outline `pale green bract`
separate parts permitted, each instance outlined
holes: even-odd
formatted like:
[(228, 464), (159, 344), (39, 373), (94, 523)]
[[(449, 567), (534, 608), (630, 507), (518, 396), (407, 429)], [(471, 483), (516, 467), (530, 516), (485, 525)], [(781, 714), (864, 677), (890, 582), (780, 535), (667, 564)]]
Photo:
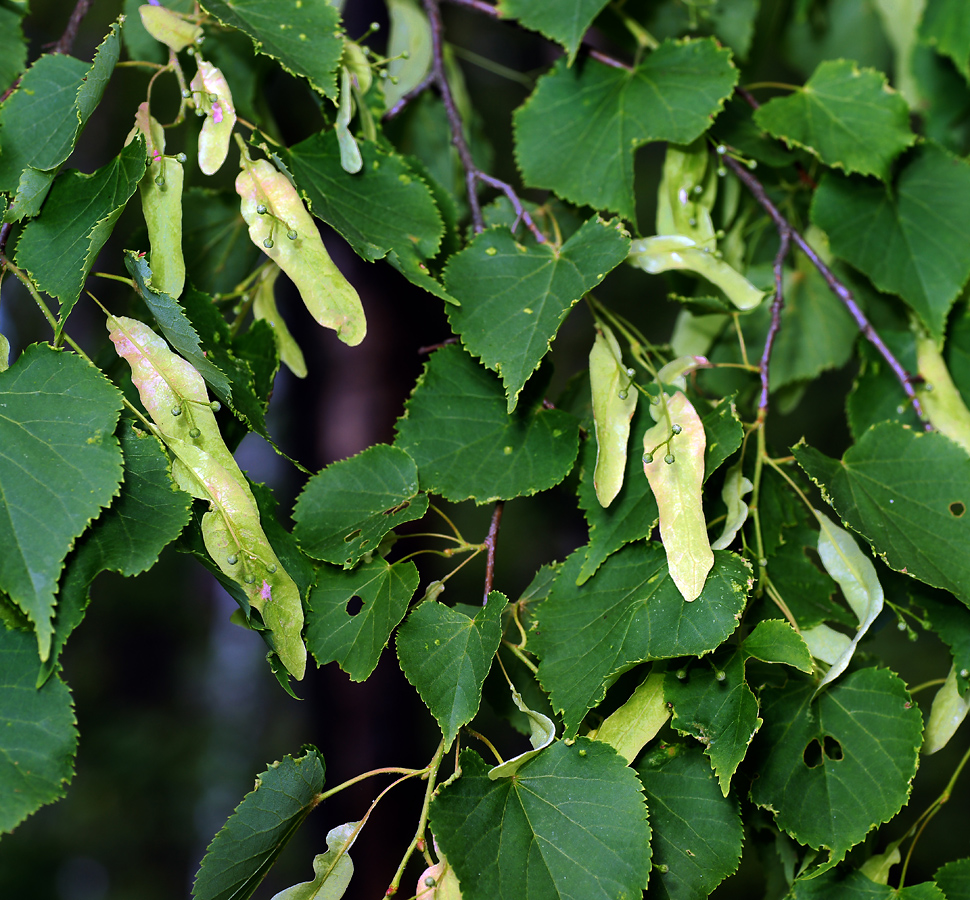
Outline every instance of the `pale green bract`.
[(742, 497), (753, 490), (753, 483), (743, 475), (742, 465), (740, 461), (726, 473), (722, 494), (722, 498), (727, 508), (727, 515), (721, 536), (711, 544), (713, 550), (726, 549), (732, 542), (747, 519), (749, 507)]
[(556, 730), (555, 724), (552, 719), (529, 708), (524, 702), (518, 691), (510, 685), (513, 700), (517, 708), (529, 718), (531, 730), (530, 742), (533, 749), (522, 753), (490, 769), (488, 773), (489, 779), (493, 781), (504, 778), (513, 776), (523, 764), (536, 756), (554, 741)]
[(231, 92), (226, 79), (218, 68), (205, 60), (199, 59), (197, 73), (189, 84), (196, 109), (205, 115), (198, 143), (198, 158), (200, 170), (207, 175), (215, 174), (225, 161), (236, 118)]
[(344, 896), (354, 871), (354, 866), (349, 854), (349, 850), (353, 843), (361, 826), (361, 822), (350, 822), (332, 829), (327, 834), (328, 851), (316, 855), (313, 861), (314, 879), (309, 882), (305, 882), (294, 885), (274, 895), (272, 900), (339, 900)]
[(916, 345), (918, 372), (924, 382), (916, 389), (928, 418), (933, 427), (958, 444), (970, 455), (970, 412), (954, 382), (935, 340), (924, 334), (917, 336)]
[(628, 259), (631, 264), (651, 274), (657, 274), (671, 270), (686, 270), (695, 272), (719, 288), (738, 309), (745, 311), (752, 309), (759, 305), (765, 294), (722, 259), (718, 258), (709, 248), (700, 245), (693, 239), (684, 235), (674, 234), (649, 237), (633, 241)]
[(174, 51), (178, 52), (195, 43), (202, 34), (202, 28), (178, 13), (162, 6), (145, 4), (139, 7), (139, 14), (145, 30), (154, 38)]
[(706, 138), (701, 138), (688, 145), (668, 144), (658, 195), (656, 225), (657, 235), (676, 234), (691, 238), (698, 246), (714, 249), (716, 236), (711, 214), (717, 192), (717, 171), (709, 166), (709, 150)]
[(961, 696), (957, 681), (957, 667), (953, 664), (943, 685), (934, 697), (925, 731), (922, 753), (928, 755), (936, 752), (945, 746), (970, 712), (970, 692), (965, 696)]
[(305, 358), (299, 345), (293, 337), (279, 311), (275, 299), (275, 284), (281, 270), (274, 264), (268, 262), (260, 275), (254, 294), (253, 307), (254, 318), (266, 321), (273, 330), (281, 361), (299, 378), (304, 378), (308, 375)]
[(622, 487), (632, 418), (635, 411), (639, 392), (632, 383), (632, 377), (622, 364), (621, 348), (609, 326), (600, 325), (589, 358), (589, 366), (594, 424), (597, 444), (597, 459), (593, 478), (596, 495), (601, 506), (608, 507)]
[(366, 333), (366, 321), (358, 294), (332, 261), (324, 246), (314, 222), (290, 181), (267, 160), (251, 160), (245, 146), (241, 144), (241, 170), (234, 185), (241, 199), (241, 213), (248, 226), (251, 240), (276, 263), (296, 285), (309, 312), (320, 325), (334, 329), (341, 340), (351, 346), (359, 345)]
[(387, 108), (391, 108), (403, 97), (421, 82), (430, 70), (432, 63), (432, 36), (430, 23), (417, 0), (388, 0), (387, 7), (390, 23), (390, 35), (388, 42), (387, 55), (390, 59), (387, 68), (388, 77), (381, 82)]
[(631, 697), (605, 720), (595, 734), (595, 739), (610, 744), (628, 763), (632, 763), (646, 744), (653, 739), (670, 717), (671, 711), (665, 701), (663, 689), (664, 672), (652, 672), (636, 689)]
[(671, 578), (686, 601), (692, 602), (699, 596), (714, 562), (702, 505), (702, 493), (706, 437), (701, 419), (684, 393), (679, 390), (673, 397), (666, 399), (667, 415), (646, 431), (643, 438), (643, 468), (658, 505), (661, 537), (666, 554)]
[(289, 672), (300, 681), (306, 670), (306, 650), (302, 640), (303, 612), (299, 589), (281, 565), (263, 530), (253, 492), (224, 442), (214, 416), (203, 379), (191, 364), (170, 351), (166, 343), (145, 324), (131, 318), (110, 316), (107, 321), (109, 335), (119, 355), (131, 365), (133, 383), (156, 428), (156, 433), (175, 456), (172, 472), (179, 487), (196, 497), (210, 501), (210, 511), (203, 516), (202, 529), (206, 549), (224, 574), (242, 587), (250, 606), (258, 612), (270, 633), (272, 645)]

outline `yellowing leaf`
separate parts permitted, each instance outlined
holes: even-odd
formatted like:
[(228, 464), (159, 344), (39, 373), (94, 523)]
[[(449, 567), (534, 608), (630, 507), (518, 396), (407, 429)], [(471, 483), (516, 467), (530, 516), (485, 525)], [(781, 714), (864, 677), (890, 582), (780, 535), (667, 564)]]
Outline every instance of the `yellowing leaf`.
[(645, 473), (658, 505), (661, 537), (666, 553), (671, 578), (686, 601), (691, 602), (699, 596), (714, 562), (703, 511), (701, 494), (704, 472), (705, 433), (699, 416), (683, 392), (679, 391), (666, 401), (669, 420), (665, 417), (645, 432), (643, 440)]
[(189, 84), (196, 109), (205, 115), (198, 143), (198, 158), (201, 171), (210, 176), (219, 170), (227, 157), (229, 144), (236, 119), (231, 93), (227, 82), (221, 71), (211, 63), (199, 59), (197, 73)]
[(739, 310), (749, 310), (759, 305), (765, 294), (724, 261), (716, 256), (709, 248), (700, 246), (691, 237), (676, 234), (654, 236), (633, 241), (628, 259), (631, 264), (651, 274), (656, 274), (671, 270), (690, 270), (716, 285)]
[(533, 749), (520, 754), (489, 770), (488, 775), (489, 779), (494, 781), (504, 777), (511, 777), (526, 762), (534, 757), (555, 740), (555, 723), (548, 717), (532, 710), (525, 704), (521, 696), (514, 688), (511, 688), (513, 700), (520, 711), (527, 715), (530, 721), (531, 732), (530, 741)]
[(266, 321), (273, 330), (281, 361), (299, 378), (305, 378), (307, 374), (306, 362), (300, 346), (293, 337), (277, 308), (274, 289), (280, 270), (276, 265), (268, 264), (261, 275), (256, 288), (253, 305), (254, 318)]
[(316, 856), (313, 861), (314, 880), (294, 885), (274, 895), (273, 900), (340, 900), (346, 891), (354, 871), (354, 866), (348, 852), (356, 837), (359, 822), (351, 822), (330, 830), (327, 835), (327, 851)]
[(961, 697), (957, 681), (956, 664), (951, 667), (945, 682), (934, 697), (926, 727), (922, 752), (927, 755), (934, 753), (946, 746), (952, 736), (965, 719), (970, 711), (970, 692)]
[[(831, 665), (829, 670), (816, 689), (816, 695), (843, 672), (848, 665), (859, 642), (882, 610), (884, 598), (883, 591), (871, 559), (860, 550), (858, 545), (850, 534), (816, 509), (815, 515), (820, 527), (818, 547), (819, 556), (825, 570), (839, 585), (846, 599), (860, 623), (855, 635)], [(805, 638), (811, 650), (813, 642)]]
[(145, 30), (154, 38), (174, 51), (179, 52), (195, 42), (202, 34), (202, 28), (188, 20), (180, 14), (162, 6), (145, 4), (139, 7), (139, 14)]
[(632, 378), (623, 365), (620, 347), (612, 331), (604, 325), (599, 327), (589, 359), (593, 414), (597, 446), (597, 456), (593, 479), (597, 498), (601, 506), (608, 507), (621, 489), (625, 470), (631, 421), (636, 407), (638, 392), (631, 383)]
[(595, 734), (595, 739), (610, 744), (628, 763), (632, 763), (641, 750), (659, 731), (670, 717), (671, 712), (665, 701), (663, 691), (664, 673), (651, 673), (637, 688), (629, 699), (606, 719)]
[(753, 483), (743, 475), (741, 461), (726, 472), (724, 485), (722, 489), (722, 498), (727, 508), (727, 515), (721, 536), (711, 544), (713, 550), (726, 549), (732, 542), (747, 518), (749, 509), (742, 497), (753, 490)]
[(359, 345), (366, 333), (366, 322), (358, 294), (330, 259), (311, 217), (290, 181), (267, 160), (253, 161), (243, 149), (241, 157), (242, 170), (236, 180), (236, 191), (240, 195), (242, 216), (247, 223), (251, 240), (271, 258), (287, 274), (297, 287), (308, 310), (319, 324), (334, 329), (341, 340), (351, 346)]

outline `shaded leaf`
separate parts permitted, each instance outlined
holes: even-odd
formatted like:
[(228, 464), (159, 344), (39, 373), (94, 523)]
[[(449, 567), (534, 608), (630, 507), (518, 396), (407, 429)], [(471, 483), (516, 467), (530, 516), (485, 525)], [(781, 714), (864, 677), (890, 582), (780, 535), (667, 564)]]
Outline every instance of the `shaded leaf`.
[(58, 675), (50, 679), (38, 690), (35, 686), (38, 669), (36, 641), (33, 635), (25, 631), (9, 630), (0, 623), (0, 719), (5, 725), (0, 731), (0, 832), (10, 832), (22, 821), (42, 806), (63, 797), (66, 784), (71, 780), (77, 741), (76, 721), (69, 689)]
[(649, 895), (677, 900), (704, 900), (722, 880), (737, 869), (741, 854), (743, 831), (736, 801), (722, 796), (708, 764), (698, 750), (690, 749), (680, 744), (660, 748), (643, 759), (636, 769), (647, 797), (653, 831), (654, 871)]
[(461, 756), (461, 776), (442, 789), (431, 805), (430, 826), (460, 881), (463, 900), (559, 900), (566, 897), (588, 900), (615, 900), (618, 896), (638, 896), (647, 880), (650, 860), (649, 831), (642, 793), (634, 773), (604, 744), (580, 738), (572, 746), (557, 741), (523, 766), (514, 779), (489, 780), (486, 765), (476, 753), (465, 750)]
[(822, 61), (805, 85), (788, 96), (772, 99), (755, 112), (755, 122), (774, 136), (807, 150), (828, 165), (852, 172), (875, 175), (885, 180), (889, 177), (891, 161), (916, 140), (909, 126), (909, 109), (903, 97), (891, 90), (883, 74), (873, 69), (861, 69), (850, 59)]
[(729, 654), (716, 653), (709, 664), (701, 662), (689, 669), (684, 679), (667, 677), (664, 686), (665, 699), (673, 705), (672, 727), (681, 734), (693, 736), (702, 744), (718, 779), (723, 797), (728, 795), (732, 779), (762, 721), (758, 715), (758, 702), (745, 680), (744, 653), (736, 651)]
[(466, 248), (450, 257), (444, 276), (446, 289), (462, 305), (448, 309), (449, 320), (467, 350), (502, 377), (507, 392), (509, 413), (515, 409), (523, 386), (538, 366), (572, 306), (626, 258), (630, 243), (628, 234), (617, 221), (607, 223), (594, 216), (558, 249), (548, 242), (527, 247), (517, 243), (510, 230), (500, 226), (478, 234)]
[(57, 583), (66, 556), (74, 541), (111, 501), (122, 478), (122, 457), (114, 432), (121, 406), (121, 394), (97, 369), (74, 354), (56, 351), (43, 344), (30, 345), (11, 367), (0, 375), (0, 480), (0, 546), (0, 586), (34, 623), (41, 660), (48, 658)]
[(926, 144), (910, 157), (893, 185), (883, 185), (829, 173), (823, 179), (812, 200), (812, 221), (827, 233), (834, 253), (862, 271), (882, 291), (899, 294), (917, 314), (935, 338), (941, 339), (948, 310), (970, 275), (970, 258), (963, 251), (970, 238), (970, 227), (960, 213), (970, 204), (970, 163), (951, 156), (935, 145)]
[(333, 100), (337, 98), (336, 70), (343, 52), (343, 40), (338, 9), (324, 0), (307, 0), (282, 7), (274, 0), (205, 0), (203, 7), (225, 25), (241, 30), (251, 38), (258, 53), (277, 59), (288, 72), (306, 78), (314, 89)]
[(970, 860), (966, 858), (949, 862), (936, 871), (934, 879), (946, 896), (946, 900), (967, 900), (970, 896)]
[[(413, 561), (391, 564), (379, 557), (348, 572), (326, 565), (320, 568), (317, 581), (310, 593), (307, 603), (307, 646), (320, 666), (335, 660), (353, 681), (363, 681), (373, 672), (393, 630), (404, 617), (410, 600), (418, 586), (419, 576)], [(361, 605), (351, 614), (348, 608), (358, 597)]]
[(539, 82), (533, 94), (515, 114), (516, 159), (525, 181), (531, 186), (550, 189), (574, 203), (614, 211), (631, 221), (635, 219), (633, 196), (633, 157), (637, 146), (660, 139), (686, 145), (704, 132), (731, 92), (739, 75), (731, 63), (731, 54), (710, 39), (665, 42), (632, 70), (611, 67), (589, 58), (581, 67), (570, 68), (563, 58)]
[(610, 557), (584, 585), (577, 586), (576, 579), (585, 555), (582, 548), (573, 553), (561, 568), (548, 597), (538, 608), (536, 632), (528, 644), (541, 659), (538, 676), (556, 708), (562, 710), (567, 737), (574, 734), (587, 710), (597, 705), (616, 676), (639, 662), (688, 655), (702, 655), (716, 648), (735, 630), (751, 584), (750, 570), (744, 559), (722, 550), (715, 555), (715, 565), (699, 598), (687, 605), (667, 572), (666, 554), (658, 542), (632, 544)]
[(473, 720), (479, 709), (483, 684), (501, 640), (501, 615), (509, 601), (500, 592), (491, 592), (487, 606), (476, 609), (464, 606), (453, 609), (433, 601), (423, 602), (414, 609), (399, 630), (396, 639), (397, 654), (405, 676), (418, 692), (441, 728), (447, 752), (461, 727)]
[(255, 788), (247, 794), (210, 843), (195, 878), (191, 895), (196, 900), (245, 900), (250, 897), (304, 819), (319, 801), (318, 796), (324, 785), (324, 760), (315, 749), (309, 749), (300, 757), (285, 756), (257, 777)]
[(578, 423), (570, 414), (541, 407), (538, 398), (530, 394), (511, 417), (506, 412), (505, 393), (497, 377), (480, 366), (457, 346), (446, 346), (434, 351), (407, 404), (404, 416), (398, 420), (396, 444), (409, 453), (418, 466), (421, 487), (455, 501), (470, 499), (483, 503), (536, 493), (558, 484), (570, 470), (576, 455)]
[(965, 450), (938, 433), (917, 432), (889, 421), (872, 427), (838, 462), (803, 444), (793, 448), (797, 462), (819, 486), (845, 522), (864, 536), (887, 564), (933, 586), (946, 588), (970, 606), (970, 518), (962, 514), (970, 505), (970, 473)]
[(422, 517), (428, 508), (428, 496), (418, 492), (418, 471), (411, 457), (399, 448), (378, 444), (349, 459), (333, 463), (310, 479), (297, 499), (293, 514), (295, 522), (294, 535), (308, 555), (347, 568), (354, 567), (366, 554), (374, 553), (384, 535), (399, 525)]
[(940, 54), (949, 57), (967, 81), (970, 81), (970, 10), (959, 0), (928, 0), (919, 29), (919, 37), (932, 45)]
[(776, 824), (802, 843), (817, 849), (829, 848), (831, 864), (839, 860), (875, 826), (892, 818), (907, 800), (921, 742), (922, 717), (899, 678), (888, 670), (869, 668), (854, 672), (814, 699), (815, 683), (808, 679), (791, 680), (781, 689), (765, 689), (761, 695), (763, 725), (752, 747), (752, 767), (760, 774), (751, 787), (751, 800), (773, 812)]

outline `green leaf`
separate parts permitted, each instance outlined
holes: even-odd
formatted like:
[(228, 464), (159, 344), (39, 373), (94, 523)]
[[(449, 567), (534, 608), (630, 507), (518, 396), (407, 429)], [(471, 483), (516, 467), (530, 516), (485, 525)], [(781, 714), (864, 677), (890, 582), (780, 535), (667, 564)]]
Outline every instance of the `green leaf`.
[(35, 638), (29, 632), (9, 630), (0, 623), (0, 722), (4, 723), (0, 731), (0, 832), (10, 832), (22, 821), (42, 806), (60, 798), (72, 776), (77, 742), (76, 722), (69, 688), (57, 675), (39, 689), (34, 688), (38, 669)]
[(589, 58), (582, 66), (570, 69), (563, 58), (539, 82), (533, 94), (515, 114), (516, 158), (525, 181), (531, 186), (550, 189), (574, 203), (617, 212), (626, 219), (634, 222), (633, 171), (634, 150), (643, 144), (660, 139), (686, 145), (706, 131), (739, 78), (728, 49), (719, 48), (712, 39), (665, 42), (632, 70), (611, 67)]
[(889, 670), (870, 668), (856, 671), (813, 699), (816, 684), (810, 679), (790, 679), (783, 689), (765, 689), (761, 695), (763, 726), (752, 748), (752, 765), (759, 775), (751, 787), (751, 800), (773, 811), (776, 824), (804, 845), (831, 850), (830, 863), (837, 862), (875, 826), (891, 819), (907, 800), (921, 742), (922, 718), (900, 679)]
[(793, 449), (797, 462), (819, 486), (844, 521), (866, 539), (890, 567), (937, 587), (946, 588), (970, 606), (970, 518), (963, 514), (970, 505), (970, 478), (965, 451), (941, 434), (914, 431), (889, 421), (872, 427), (838, 462), (803, 444)]
[[(335, 660), (354, 682), (366, 680), (374, 670), (393, 630), (404, 617), (410, 600), (418, 586), (419, 577), (414, 562), (403, 562), (392, 565), (379, 557), (348, 571), (323, 565), (307, 602), (307, 647), (321, 666)], [(352, 614), (347, 609), (357, 597), (362, 605)]]
[(677, 900), (704, 900), (722, 880), (737, 869), (741, 854), (743, 830), (736, 800), (722, 796), (708, 764), (698, 750), (679, 745), (662, 747), (645, 757), (637, 768), (647, 799), (653, 831), (654, 872), (650, 895)]
[(0, 12), (0, 84), (11, 85), (27, 66), (27, 48), (22, 27), (22, 15), (13, 10), (2, 8)]
[(887, 180), (892, 161), (917, 139), (909, 127), (909, 109), (905, 100), (889, 87), (883, 73), (870, 69), (860, 69), (853, 61), (841, 59), (822, 62), (805, 85), (788, 96), (772, 99), (755, 112), (755, 122), (775, 137), (805, 149), (830, 166)]
[(483, 684), (501, 640), (501, 615), (509, 601), (500, 592), (491, 592), (488, 604), (471, 615), (474, 608), (462, 606), (453, 609), (434, 601), (426, 601), (417, 606), (399, 630), (396, 640), (397, 652), (402, 670), (410, 683), (414, 686), (441, 728), (447, 752), (461, 727), (473, 720), (479, 709)]
[(199, 336), (178, 300), (165, 293), (154, 291), (151, 287), (151, 269), (143, 254), (125, 250), (125, 264), (135, 283), (135, 288), (153, 314), (160, 329), (175, 351), (191, 364), (212, 388), (214, 393), (225, 403), (230, 404), (231, 394), (229, 382), (224, 374), (207, 356), (201, 345)]
[(970, 81), (970, 11), (962, 0), (928, 0), (919, 29), (919, 37), (934, 46), (940, 54), (949, 57), (967, 81)]
[(810, 675), (813, 671), (812, 658), (804, 641), (788, 622), (778, 619), (770, 619), (758, 623), (742, 644), (741, 648), (745, 658), (753, 658), (763, 662), (788, 665)]
[(336, 70), (343, 52), (343, 39), (339, 11), (326, 0), (304, 0), (281, 7), (276, 0), (204, 0), (203, 7), (227, 26), (241, 30), (251, 38), (257, 52), (277, 59), (285, 70), (295, 75), (305, 77), (313, 88), (332, 100), (337, 98)]
[(521, 496), (528, 496), (557, 485), (571, 469), (577, 452), (578, 421), (566, 413), (541, 407), (540, 397), (529, 395), (512, 416), (507, 415), (505, 393), (497, 377), (480, 366), (457, 346), (445, 346), (433, 352), (397, 426), (396, 444), (409, 453), (417, 465), (422, 488), (455, 501), (474, 499), (478, 504)]
[(649, 830), (642, 793), (634, 773), (604, 744), (580, 738), (571, 746), (557, 741), (521, 767), (514, 779), (489, 780), (486, 765), (476, 753), (465, 750), (461, 756), (461, 776), (442, 789), (431, 805), (430, 826), (459, 879), (463, 900), (560, 900), (565, 897), (601, 900), (638, 896), (648, 880), (650, 859)]
[(40, 672), (44, 680), (55, 670), (60, 652), (69, 636), (84, 616), (88, 602), (88, 589), (95, 576), (102, 571), (114, 571), (126, 576), (136, 575), (154, 566), (162, 549), (178, 537), (189, 519), (191, 497), (176, 487), (172, 480), (169, 458), (156, 436), (136, 430), (129, 419), (123, 419), (119, 426), (118, 435), (123, 455), (124, 475), (119, 494), (79, 540), (73, 554), (69, 557), (58, 595), (51, 654)]
[(451, 257), (444, 274), (445, 287), (462, 305), (449, 309), (449, 320), (467, 350), (502, 377), (508, 397), (508, 412), (515, 410), (522, 387), (550, 348), (551, 342), (572, 306), (627, 257), (631, 239), (618, 221), (606, 222), (595, 216), (557, 250), (549, 242), (526, 247), (518, 243), (506, 227), (494, 228), (477, 235), (465, 249)]
[(723, 797), (728, 795), (732, 778), (747, 751), (749, 744), (763, 721), (758, 717), (758, 701), (745, 681), (744, 654), (738, 650), (729, 655), (717, 652), (709, 663), (701, 661), (688, 670), (685, 679), (666, 677), (664, 687), (665, 700), (673, 705), (672, 725), (680, 734), (693, 736), (704, 745), (704, 750), (718, 779)]
[(0, 590), (6, 591), (35, 624), (40, 658), (47, 659), (51, 638), (56, 585), (67, 554), (77, 538), (115, 495), (122, 477), (121, 452), (113, 435), (121, 406), (121, 395), (96, 368), (73, 354), (55, 351), (44, 344), (31, 345), (6, 372), (0, 374), (0, 495), (0, 547)]
[(375, 551), (384, 535), (403, 523), (421, 518), (428, 509), (428, 496), (418, 492), (418, 471), (411, 457), (399, 448), (378, 444), (349, 459), (334, 463), (312, 477), (298, 498), (292, 514), (295, 521), (294, 535), (308, 555), (350, 569), (366, 555)]
[(299, 758), (287, 756), (272, 765), (257, 777), (255, 788), (247, 794), (209, 845), (193, 884), (192, 897), (196, 900), (245, 900), (252, 895), (267, 872), (302, 822), (319, 801), (318, 795), (324, 786), (324, 760), (315, 749), (309, 749)]
[(142, 140), (134, 140), (111, 162), (89, 176), (72, 169), (55, 178), (42, 215), (27, 224), (16, 246), (16, 263), (30, 273), (37, 287), (60, 300), (60, 329), (80, 295), (86, 278), (117, 220), (145, 172), (145, 150)]
[(551, 40), (563, 46), (567, 50), (569, 66), (573, 64), (583, 38), (593, 21), (607, 4), (607, 0), (557, 0), (551, 3), (544, 0), (500, 0), (498, 7), (502, 16), (516, 19), (525, 27), (539, 32)]
[(893, 185), (883, 185), (828, 173), (813, 196), (812, 221), (829, 235), (832, 252), (863, 272), (879, 290), (900, 295), (938, 340), (942, 338), (947, 312), (970, 275), (970, 257), (963, 251), (970, 239), (970, 227), (961, 213), (970, 203), (970, 163), (953, 157), (938, 147), (928, 143), (912, 154)]
[[(16, 193), (13, 207), (4, 218), (8, 221), (15, 221), (38, 212), (55, 169), (69, 157), (85, 124), (99, 102), (119, 56), (121, 19), (118, 19), (98, 48), (93, 63), (89, 65), (64, 54), (42, 55), (20, 81), (18, 89), (0, 109), (0, 142), (4, 151), (0, 158), (0, 190)], [(19, 21), (12, 32), (20, 37)]]
[(667, 572), (666, 554), (658, 542), (632, 544), (612, 556), (580, 587), (575, 583), (585, 555), (582, 548), (572, 554), (563, 565), (547, 599), (539, 606), (537, 631), (529, 643), (541, 659), (538, 676), (556, 708), (562, 710), (567, 737), (574, 734), (587, 710), (597, 705), (616, 676), (636, 664), (650, 660), (705, 654), (720, 645), (735, 629), (751, 584), (750, 566), (741, 558), (724, 550), (715, 554), (715, 565), (698, 600), (686, 604)]
[(949, 862), (936, 871), (934, 879), (945, 895), (947, 900), (970, 900), (970, 860), (966, 858)]
[(919, 597), (917, 601), (923, 608), (931, 628), (950, 649), (956, 669), (961, 693), (966, 692), (970, 685), (970, 612), (966, 607), (953, 602), (944, 603), (930, 598)]
[(893, 889), (884, 884), (876, 883), (860, 871), (852, 871), (847, 873), (835, 870), (826, 872), (815, 878), (795, 881), (790, 896), (792, 900), (893, 900), (898, 897), (903, 900), (905, 893), (899, 894)]
[(286, 161), (313, 215), (329, 224), (344, 237), (362, 258), (371, 261), (385, 257), (392, 250), (401, 259), (416, 264), (437, 254), (444, 231), (443, 223), (429, 187), (400, 155), (387, 152), (372, 142), (362, 142), (363, 169), (354, 176), (341, 167), (337, 137), (333, 131), (316, 133), (290, 149)]

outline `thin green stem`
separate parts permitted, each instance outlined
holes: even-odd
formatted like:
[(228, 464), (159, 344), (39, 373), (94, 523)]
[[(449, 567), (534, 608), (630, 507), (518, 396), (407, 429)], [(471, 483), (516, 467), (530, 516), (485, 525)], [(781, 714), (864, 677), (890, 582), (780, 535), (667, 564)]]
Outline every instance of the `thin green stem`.
[(3, 267), (12, 273), (24, 286), (34, 300), (56, 334), (57, 324), (57, 320), (46, 304), (40, 296), (29, 277), (8, 258), (4, 257), (2, 260)]
[(133, 279), (105, 272), (93, 272), (92, 275), (96, 277), (117, 281), (122, 283), (135, 290), (135, 284)]
[(909, 693), (913, 695), (921, 691), (934, 686), (943, 684), (946, 682), (946, 678), (937, 678), (929, 680), (909, 689)]
[(427, 786), (417, 828), (411, 841), (388, 888), (387, 895), (396, 893), (405, 869), (417, 846), (426, 844), (425, 834), (430, 804), (435, 788), (436, 777), (442, 761), (445, 747), (443, 739), (439, 744), (435, 754), (427, 769)]
[(507, 640), (503, 640), (502, 642), (533, 674), (537, 674), (537, 667), (526, 655), (519, 645), (514, 644)]
[(316, 798), (316, 802), (319, 803), (344, 790), (371, 777), (383, 774), (399, 774), (411, 777), (423, 773), (427, 769), (413, 769), (394, 767), (385, 767), (368, 771), (348, 780), (329, 790), (321, 793)]

